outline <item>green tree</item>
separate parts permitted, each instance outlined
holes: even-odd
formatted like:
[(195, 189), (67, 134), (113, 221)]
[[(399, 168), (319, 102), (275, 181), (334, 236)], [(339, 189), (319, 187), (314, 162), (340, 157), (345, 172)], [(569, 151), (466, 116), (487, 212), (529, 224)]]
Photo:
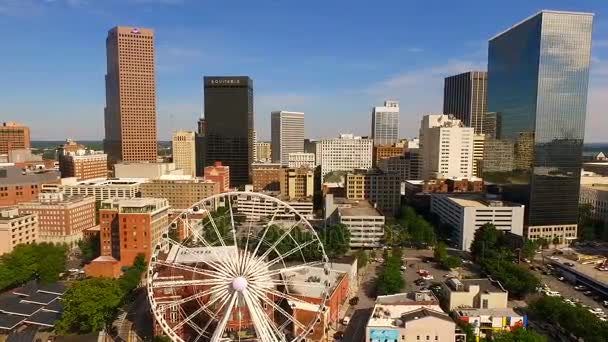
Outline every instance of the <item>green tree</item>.
[(547, 342), (547, 338), (529, 329), (521, 328), (517, 328), (511, 331), (498, 332), (493, 334), (492, 341), (497, 342)]
[(358, 268), (362, 268), (366, 266), (367, 265), (369, 261), (369, 257), (367, 252), (363, 249), (359, 249), (357, 252), (356, 256), (357, 258), (357, 262)]
[(162, 335), (164, 336), (156, 336), (153, 338), (153, 342), (172, 342), (172, 341), (169, 337)]
[(338, 257), (345, 255), (350, 249), (350, 243), (351, 235), (350, 231), (347, 226), (341, 224), (338, 224), (327, 227), (320, 232), (320, 237), (321, 241), (324, 245), (326, 254), (331, 258)]
[(470, 248), (471, 252), (476, 259), (481, 258), (492, 253), (498, 245), (500, 238), (500, 233), (492, 223), (486, 223), (476, 230), (473, 241)]
[(378, 276), (376, 283), (377, 290), (380, 295), (386, 295), (398, 293), (402, 290), (405, 282), (400, 267), (402, 266), (401, 255), (401, 249), (394, 249), (390, 255), (385, 251), (384, 265)]
[(533, 241), (528, 239), (526, 239), (522, 247), (521, 252), (523, 257), (528, 259), (532, 259), (533, 258), (536, 251), (539, 247), (539, 243), (537, 241)]
[(59, 274), (65, 270), (66, 250), (66, 246), (57, 246), (47, 243), (16, 245), (12, 252), (0, 256), (0, 289), (2, 289), (20, 284), (36, 278), (43, 283), (50, 283), (59, 280)]
[(435, 247), (434, 252), (434, 258), (437, 262), (441, 262), (444, 258), (448, 256), (447, 250), (447, 246), (443, 241), (439, 241)]
[(78, 241), (77, 244), (82, 254), (83, 260), (87, 263), (98, 257), (100, 254), (100, 235), (95, 235), (91, 237), (84, 239)]
[(56, 323), (55, 330), (60, 334), (74, 333), (83, 334), (100, 331), (111, 320), (122, 301), (123, 293), (117, 281), (112, 279), (100, 278), (93, 278), (74, 283), (72, 287), (68, 289), (63, 297), (63, 305), (64, 311), (61, 319)]
[(449, 270), (452, 269), (457, 268), (462, 266), (462, 259), (458, 257), (454, 256), (446, 256), (446, 257), (442, 259), (441, 264), (444, 268)]
[(562, 242), (561, 241), (560, 237), (556, 236), (552, 239), (552, 244), (554, 245), (558, 245)]

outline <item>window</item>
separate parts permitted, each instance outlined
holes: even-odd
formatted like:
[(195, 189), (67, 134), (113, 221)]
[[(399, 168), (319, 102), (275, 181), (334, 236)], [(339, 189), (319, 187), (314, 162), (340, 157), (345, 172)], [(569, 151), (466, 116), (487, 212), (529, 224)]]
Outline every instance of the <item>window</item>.
[(483, 309), (487, 309), (488, 307), (488, 301), (487, 299), (483, 299), (482, 302), (482, 307)]

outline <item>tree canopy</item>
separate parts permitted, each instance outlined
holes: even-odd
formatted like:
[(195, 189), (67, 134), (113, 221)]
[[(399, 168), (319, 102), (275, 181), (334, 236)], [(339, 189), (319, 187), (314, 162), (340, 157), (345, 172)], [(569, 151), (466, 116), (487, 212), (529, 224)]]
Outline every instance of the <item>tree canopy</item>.
[(83, 260), (87, 263), (98, 257), (100, 254), (100, 235), (93, 235), (95, 236), (85, 239), (79, 240), (77, 244), (82, 254)]
[(405, 282), (400, 268), (402, 265), (401, 254), (401, 250), (395, 247), (390, 254), (387, 251), (384, 258), (384, 264), (377, 278), (376, 285), (377, 291), (379, 295), (387, 295), (401, 292)]
[(11, 253), (5, 254), (0, 257), (0, 289), (18, 285), (33, 279), (37, 279), (43, 283), (50, 283), (59, 280), (59, 274), (65, 270), (66, 253), (67, 249), (63, 246), (55, 245), (48, 243), (18, 244)]
[(511, 331), (507, 331), (497, 332), (493, 334), (492, 339), (493, 342), (546, 342), (547, 338), (537, 333), (532, 330), (523, 328), (517, 328)]
[(385, 235), (384, 239), (387, 244), (391, 246), (401, 246), (406, 244), (425, 247), (435, 245), (436, 239), (434, 228), (422, 215), (417, 214), (413, 208), (405, 205), (400, 211), (400, 212), (396, 219), (395, 224), (387, 224), (385, 227)]

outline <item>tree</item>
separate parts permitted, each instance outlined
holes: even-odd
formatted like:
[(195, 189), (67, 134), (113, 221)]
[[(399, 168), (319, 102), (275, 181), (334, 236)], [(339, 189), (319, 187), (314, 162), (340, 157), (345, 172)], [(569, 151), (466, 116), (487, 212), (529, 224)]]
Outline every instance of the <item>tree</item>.
[(78, 241), (77, 244), (82, 254), (83, 260), (87, 263), (98, 257), (100, 254), (100, 235), (95, 235), (91, 237), (84, 239)]
[(521, 327), (513, 330), (509, 331), (498, 332), (493, 334), (492, 341), (497, 342), (546, 342), (547, 338), (531, 330)]
[(553, 246), (554, 245), (558, 245), (562, 242), (561, 241), (560, 237), (556, 236), (552, 239)]
[(531, 259), (533, 258), (535, 253), (539, 246), (539, 244), (537, 241), (533, 241), (528, 239), (526, 239), (521, 250), (522, 255), (524, 258)]
[(62, 301), (64, 310), (62, 317), (56, 324), (55, 329), (59, 334), (66, 334), (72, 332), (83, 334), (100, 331), (111, 320), (122, 301), (123, 293), (117, 281), (113, 279), (101, 278), (92, 278), (74, 283), (72, 287), (67, 290)]
[(65, 246), (57, 246), (47, 243), (34, 244), (18, 244), (11, 253), (0, 256), (0, 289), (21, 284), (28, 281), (36, 278), (43, 283), (49, 283), (57, 281), (60, 273), (64, 271), (67, 250)]
[(448, 270), (460, 267), (462, 266), (462, 259), (458, 257), (454, 256), (447, 256), (441, 260), (441, 265)]
[(542, 237), (536, 240), (539, 245), (540, 245), (542, 249), (547, 249), (549, 246), (549, 242), (546, 238)]
[(437, 262), (441, 262), (444, 258), (448, 256), (447, 250), (447, 246), (444, 242), (440, 241), (435, 247), (434, 252), (434, 258)]
[(367, 252), (363, 249), (359, 249), (356, 255), (358, 268), (362, 268), (366, 266), (367, 265), (369, 261), (369, 257)]
[(376, 286), (379, 294), (384, 295), (399, 293), (404, 285), (404, 280), (400, 268), (402, 264), (401, 257), (401, 249), (394, 249), (390, 255), (386, 252), (383, 268), (378, 276)]
[(329, 257), (333, 258), (342, 256), (346, 254), (350, 249), (350, 243), (351, 235), (350, 231), (346, 225), (341, 224), (338, 224), (327, 227), (320, 232), (320, 238), (323, 245), (326, 253)]
[(471, 252), (476, 259), (484, 257), (488, 254), (492, 253), (499, 242), (500, 238), (500, 233), (492, 223), (486, 223), (476, 230), (473, 241), (470, 248)]
[(172, 341), (168, 336), (162, 335), (164, 336), (156, 336), (153, 338), (153, 342), (172, 342)]

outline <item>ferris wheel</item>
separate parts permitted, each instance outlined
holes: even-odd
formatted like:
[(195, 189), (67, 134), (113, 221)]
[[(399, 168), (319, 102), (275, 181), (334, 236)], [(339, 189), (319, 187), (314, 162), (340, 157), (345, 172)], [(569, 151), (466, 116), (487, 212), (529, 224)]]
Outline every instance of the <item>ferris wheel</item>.
[(173, 341), (261, 341), (303, 341), (323, 332), (329, 314), (327, 305), (331, 283), (328, 259), (320, 239), (306, 218), (288, 204), (274, 197), (254, 192), (228, 192), (209, 197), (174, 215), (169, 225), (158, 238), (148, 266), (147, 281), (148, 298), (156, 321), (156, 333), (163, 333)]

